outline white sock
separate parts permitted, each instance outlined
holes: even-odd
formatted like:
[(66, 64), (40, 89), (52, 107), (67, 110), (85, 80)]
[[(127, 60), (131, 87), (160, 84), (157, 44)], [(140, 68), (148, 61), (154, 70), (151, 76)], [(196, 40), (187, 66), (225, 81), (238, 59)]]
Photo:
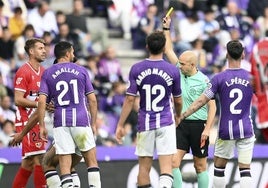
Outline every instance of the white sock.
[(99, 169), (98, 167), (94, 167), (92, 168), (88, 168), (88, 179), (89, 187), (92, 186), (96, 188), (101, 188), (100, 174)]
[(72, 174), (66, 174), (62, 176), (61, 175), (61, 180), (62, 188), (68, 188), (73, 187), (73, 181), (71, 175)]
[(71, 171), (71, 174), (73, 182), (74, 187), (76, 187), (80, 188), (81, 186), (80, 179), (77, 173), (78, 172), (73, 171), (72, 173)]
[(214, 176), (213, 179), (213, 187), (216, 188), (225, 188), (226, 184), (225, 186), (225, 177), (223, 176), (224, 177)]
[(240, 179), (240, 188), (247, 188), (252, 187), (252, 177), (246, 176), (242, 177)]
[(56, 188), (61, 187), (61, 181), (56, 170), (50, 170), (52, 171), (47, 171), (45, 174), (47, 186), (50, 187)]
[(161, 174), (159, 178), (159, 187), (162, 188), (171, 188), (173, 183), (173, 179), (172, 175), (168, 174)]

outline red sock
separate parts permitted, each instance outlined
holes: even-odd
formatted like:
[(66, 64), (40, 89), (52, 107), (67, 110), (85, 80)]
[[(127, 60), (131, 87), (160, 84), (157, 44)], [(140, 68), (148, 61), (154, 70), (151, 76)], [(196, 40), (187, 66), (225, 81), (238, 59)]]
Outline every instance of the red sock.
[(25, 169), (21, 167), (20, 167), (13, 181), (13, 183), (12, 187), (15, 188), (25, 188), (27, 184), (28, 180), (31, 175), (32, 172)]
[(35, 165), (34, 170), (34, 182), (35, 188), (42, 188), (46, 187), (46, 181), (44, 173), (41, 165)]

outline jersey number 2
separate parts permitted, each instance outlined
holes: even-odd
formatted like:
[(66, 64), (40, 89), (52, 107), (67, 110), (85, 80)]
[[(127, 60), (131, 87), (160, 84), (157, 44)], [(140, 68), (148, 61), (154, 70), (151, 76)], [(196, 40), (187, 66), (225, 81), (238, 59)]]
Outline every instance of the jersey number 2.
[(231, 98), (235, 98), (235, 99), (230, 105), (230, 112), (233, 114), (241, 114), (242, 109), (241, 111), (241, 109), (237, 109), (236, 107), (238, 103), (242, 100), (243, 96), (243, 92), (240, 89), (236, 88), (234, 89), (232, 89), (229, 94), (230, 99)]

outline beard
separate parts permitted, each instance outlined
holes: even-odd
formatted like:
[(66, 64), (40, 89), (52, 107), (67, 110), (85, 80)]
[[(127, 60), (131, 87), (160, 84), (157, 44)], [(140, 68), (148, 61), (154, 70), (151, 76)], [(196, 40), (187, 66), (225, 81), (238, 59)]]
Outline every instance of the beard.
[(79, 58), (73, 57), (72, 62), (75, 63), (76, 63), (76, 62), (78, 59)]

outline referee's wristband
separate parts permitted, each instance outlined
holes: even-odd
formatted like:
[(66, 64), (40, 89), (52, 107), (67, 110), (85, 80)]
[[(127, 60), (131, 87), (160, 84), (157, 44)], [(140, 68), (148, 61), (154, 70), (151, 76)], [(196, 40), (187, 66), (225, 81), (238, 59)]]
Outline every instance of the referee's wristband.
[(163, 30), (170, 30), (170, 28), (163, 27)]

